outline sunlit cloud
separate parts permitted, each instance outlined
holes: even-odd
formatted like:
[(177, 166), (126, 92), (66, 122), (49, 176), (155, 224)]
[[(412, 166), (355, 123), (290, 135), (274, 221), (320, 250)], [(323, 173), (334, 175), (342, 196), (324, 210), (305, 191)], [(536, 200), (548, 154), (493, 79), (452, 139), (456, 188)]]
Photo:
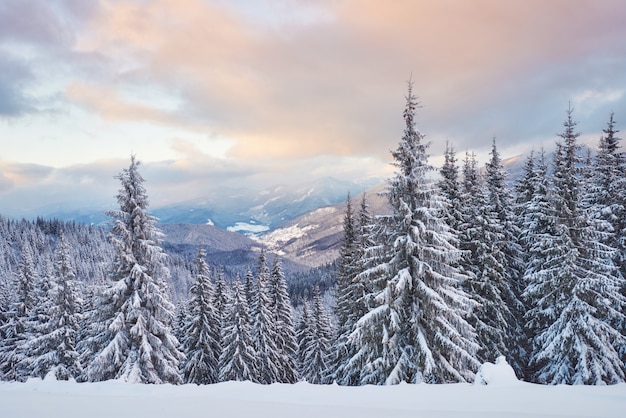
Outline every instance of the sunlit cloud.
[[(384, 156), (397, 139), (394, 135), (402, 104), (403, 83), (411, 74), (428, 110), (427, 126), (437, 135), (449, 127), (449, 134), (458, 135), (464, 124), (474, 119), (488, 131), (509, 129), (520, 121), (490, 122), (485, 115), (505, 104), (512, 113), (529, 102), (514, 102), (528, 87), (538, 89), (554, 88), (557, 80), (536, 84), (536, 75), (546, 64), (565, 65), (593, 52), (595, 56), (608, 49), (620, 49), (623, 45), (603, 45), (617, 27), (619, 13), (610, 13), (608, 4), (583, 3), (586, 7), (566, 7), (568, 2), (506, 2), (489, 1), (448, 3), (423, 1), (382, 3), (373, 1), (321, 2), (315, 9), (295, 15), (292, 2), (264, 3), (285, 5), (273, 19), (260, 11), (257, 23), (250, 17), (255, 8), (242, 12), (227, 2), (157, 0), (152, 2), (107, 2), (95, 22), (95, 35), (77, 44), (84, 51), (98, 50), (119, 57), (133, 56), (134, 64), (120, 74), (127, 81), (139, 75), (154, 82), (176, 87), (184, 99), (187, 114), (204, 121), (224, 137), (234, 138), (233, 156), (250, 159), (262, 156), (299, 157), (323, 154)], [(290, 13), (302, 24), (288, 24), (279, 18)], [(131, 109), (130, 116), (147, 117), (145, 109)], [(603, 21), (602, 26), (588, 24), (590, 20)], [(560, 97), (564, 104), (572, 97)], [(579, 30), (565, 31), (571, 25)], [(484, 136), (487, 144), (491, 133)]]

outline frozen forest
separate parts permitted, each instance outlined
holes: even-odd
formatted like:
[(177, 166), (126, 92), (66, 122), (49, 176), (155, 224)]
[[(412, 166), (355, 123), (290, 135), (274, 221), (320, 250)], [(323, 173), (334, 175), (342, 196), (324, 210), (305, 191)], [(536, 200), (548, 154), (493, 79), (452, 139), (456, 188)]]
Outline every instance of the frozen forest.
[(295, 307), (280, 257), (261, 249), (256, 264), (234, 275), (215, 265), (201, 246), (190, 263), (167, 253), (162, 247), (163, 235), (151, 213), (139, 161), (132, 155), (129, 167), (119, 173), (118, 209), (109, 213), (109, 228), (52, 220), (17, 220), (0, 217), (0, 381), (26, 381), (30, 378), (95, 382), (114, 380), (137, 383), (208, 384), (230, 381), (248, 381), (260, 384), (309, 382), (344, 386), (474, 382), (481, 364), (504, 357), (520, 381), (544, 384), (592, 385), (615, 384), (626, 381), (626, 160), (612, 113), (594, 151), (580, 144), (573, 109), (568, 109), (553, 153), (538, 149), (527, 157), (521, 177), (510, 182), (494, 138), (487, 164), (480, 168), (475, 153), (468, 152), (459, 160), (452, 144), (446, 146), (444, 165), (438, 169), (429, 164), (428, 142), (415, 123), (419, 105), (409, 82), (403, 114), (404, 132), (392, 155), (394, 171), (383, 193), (390, 209), (386, 215), (372, 215), (366, 196), (355, 202), (348, 196), (340, 255), (333, 267), (332, 288), (318, 282)]

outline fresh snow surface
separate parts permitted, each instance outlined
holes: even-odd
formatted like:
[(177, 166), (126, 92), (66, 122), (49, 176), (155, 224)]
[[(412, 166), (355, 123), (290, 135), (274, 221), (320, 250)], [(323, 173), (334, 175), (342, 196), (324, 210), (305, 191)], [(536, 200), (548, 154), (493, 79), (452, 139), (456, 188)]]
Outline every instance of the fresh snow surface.
[(626, 410), (626, 384), (610, 386), (545, 386), (513, 381), (496, 371), (491, 375), (496, 381), (502, 377), (504, 382), (516, 384), (477, 385), (465, 384), (431, 385), (427, 384), (387, 386), (342, 387), (334, 385), (288, 384), (259, 385), (248, 382), (229, 382), (206, 386), (186, 385), (181, 386), (132, 384), (119, 381), (96, 383), (80, 383), (32, 379), (25, 383), (0, 382), (0, 416), (4, 418), (115, 418), (231, 417), (282, 418), (334, 417), (381, 418), (385, 417), (440, 418), (515, 418), (538, 417), (583, 418), (623, 417)]
[(319, 225), (309, 225), (301, 227), (297, 224), (289, 227), (280, 228), (273, 231), (260, 237), (259, 241), (266, 245), (269, 249), (273, 251), (277, 249), (281, 243), (285, 243), (293, 239), (300, 238), (305, 235), (309, 231), (318, 228)]

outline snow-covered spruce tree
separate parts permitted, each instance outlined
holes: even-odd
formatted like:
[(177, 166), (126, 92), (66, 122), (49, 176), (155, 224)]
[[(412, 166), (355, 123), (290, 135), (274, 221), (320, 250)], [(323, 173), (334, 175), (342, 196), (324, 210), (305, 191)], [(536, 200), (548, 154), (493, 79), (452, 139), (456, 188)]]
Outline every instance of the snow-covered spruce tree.
[(94, 323), (97, 313), (97, 300), (103, 289), (100, 285), (94, 285), (92, 286), (86, 286), (82, 288), (81, 320), (79, 324), (76, 336), (76, 349), (79, 354), (79, 361), (83, 368), (83, 373), (75, 379), (80, 382), (84, 382), (88, 381), (87, 368), (96, 353), (94, 349), (96, 345), (92, 338), (97, 327)]
[(316, 286), (313, 297), (312, 304), (313, 302), (312, 310), (303, 313), (303, 321), (308, 320), (308, 324), (301, 324), (302, 336), (302, 345), (301, 352), (302, 364), (301, 368), (303, 380), (313, 384), (323, 384), (330, 383), (328, 376), (328, 371), (330, 363), (332, 327), (329, 317), (324, 308), (318, 287)]
[(480, 362), (493, 361), (501, 355), (505, 355), (510, 358), (510, 344), (507, 344), (510, 326), (513, 325), (513, 315), (504, 295), (510, 294), (507, 278), (506, 256), (502, 248), (504, 244), (504, 229), (495, 209), (496, 205), (490, 203), (492, 199), (501, 207), (500, 201), (504, 179), (494, 141), (491, 160), (487, 165), (487, 176), (492, 176), (492, 186), (480, 175), (474, 153), (466, 152), (462, 168), (462, 175), (460, 179), (456, 156), (452, 147), (447, 144), (444, 156), (444, 164), (440, 170), (441, 178), (438, 184), (445, 204), (445, 218), (452, 231), (458, 238), (463, 253), (457, 265), (469, 278), (463, 283), (468, 295), (480, 304), (470, 313), (468, 320), (475, 330), (477, 343), (481, 346), (476, 356)]
[(296, 334), (294, 326), (293, 311), (287, 288), (287, 284), (282, 269), (281, 262), (276, 256), (273, 261), (270, 277), (269, 284), (271, 303), (271, 307), (274, 313), (276, 332), (275, 336), (276, 340), (275, 344), (280, 357), (278, 382), (283, 383), (296, 383), (299, 379), (297, 367), (297, 349)]
[(398, 148), (392, 152), (397, 170), (395, 176), (389, 180), (386, 194), (394, 213), (381, 221), (386, 228), (381, 238), (386, 251), (381, 263), (370, 267), (359, 276), (384, 283), (385, 287), (374, 296), (372, 309), (359, 320), (351, 338), (358, 348), (357, 359), (363, 362), (362, 383), (394, 384), (404, 381), (414, 383), (425, 381), (433, 383), (471, 381), (478, 366), (475, 354), (478, 347), (474, 340), (474, 332), (464, 315), (473, 308), (474, 303), (461, 287), (467, 278), (455, 266), (461, 254), (444, 219), (443, 205), (437, 193), (437, 186), (426, 176), (432, 169), (427, 160), (426, 145), (415, 126), (416, 99), (412, 92), (412, 83), (409, 83), (404, 118), (406, 126)]
[[(54, 287), (55, 274), (54, 269), (53, 262), (46, 259), (47, 254), (40, 256), (39, 267), (34, 290), (34, 306), (30, 311), (26, 321), (26, 332), (28, 339), (24, 341), (20, 349), (23, 353), (24, 357), (17, 366), (21, 374), (25, 377), (31, 377), (38, 376), (35, 372), (34, 358), (38, 356), (37, 347), (31, 343), (38, 340), (46, 334), (51, 312), (55, 303), (52, 297), (52, 291)], [(42, 243), (40, 248), (43, 253), (48, 251), (48, 248), (44, 248)]]
[(350, 329), (349, 318), (354, 312), (352, 305), (354, 302), (354, 298), (350, 292), (352, 283), (358, 271), (358, 264), (359, 259), (358, 250), (358, 242), (357, 227), (350, 194), (346, 201), (346, 209), (343, 220), (343, 238), (337, 262), (337, 270), (335, 296), (336, 302), (334, 310), (338, 325), (338, 336), (346, 334), (344, 327)]
[(25, 343), (25, 348), (28, 353), (30, 375), (43, 378), (51, 374), (57, 380), (65, 380), (76, 379), (82, 374), (82, 367), (76, 347), (78, 329), (82, 318), (81, 311), (82, 302), (76, 285), (75, 276), (70, 255), (70, 246), (61, 233), (55, 256), (55, 270), (51, 287), (49, 291), (50, 304), (48, 304), (48, 321), (38, 325), (38, 336), (30, 339)]
[[(502, 299), (505, 303), (511, 316), (508, 320), (507, 331), (505, 336), (506, 356), (509, 363), (514, 369), (519, 377), (523, 377), (523, 369), (527, 361), (527, 351), (525, 345), (526, 340), (523, 329), (523, 316), (525, 312), (525, 307), (521, 300), (524, 287), (522, 280), (523, 270), (522, 248), (519, 242), (520, 230), (517, 225), (513, 197), (506, 182), (507, 173), (501, 160), (494, 137), (492, 145), (491, 158), (486, 164), (485, 182), (488, 190), (488, 205), (491, 211), (496, 217), (495, 219), (503, 236), (502, 240), (493, 244), (499, 246), (504, 258), (505, 267), (504, 274), (504, 280), (500, 290)], [(494, 357), (491, 361), (498, 357)]]
[(536, 329), (530, 365), (535, 371), (535, 380), (541, 383), (558, 384), (589, 384), (616, 383), (624, 380), (623, 364), (618, 353), (618, 347), (624, 344), (624, 336), (612, 325), (624, 322), (624, 308), (626, 301), (620, 291), (623, 286), (623, 280), (618, 280), (612, 260), (615, 250), (600, 242), (595, 223), (590, 221), (582, 204), (583, 196), (579, 150), (572, 113), (569, 108), (561, 137), (554, 156), (553, 186), (554, 212), (554, 232), (549, 243), (550, 250), (541, 271), (531, 278), (525, 293), (532, 300), (534, 308), (528, 313), (532, 328)]
[(259, 263), (258, 274), (256, 284), (255, 300), (253, 305), (254, 313), (253, 334), (254, 346), (256, 354), (254, 382), (264, 384), (276, 383), (281, 375), (281, 357), (276, 342), (276, 335), (277, 331), (274, 313), (272, 306), (270, 283), (270, 272), (267, 264), (264, 250), (261, 250), (259, 257)]
[(502, 227), (503, 234), (505, 239), (502, 244), (507, 263), (507, 277), (511, 290), (515, 293), (508, 296), (517, 298), (508, 302), (516, 305), (515, 308), (519, 307), (519, 296), (522, 290), (521, 282), (522, 259), (520, 254), (521, 248), (519, 241), (520, 230), (515, 221), (514, 204), (514, 199), (506, 181), (507, 174), (497, 149), (495, 137), (493, 140), (490, 160), (486, 164), (486, 170), (485, 180), (488, 191), (488, 203), (491, 207)]
[(365, 280), (361, 280), (360, 273), (366, 270), (368, 265), (375, 265), (381, 258), (382, 243), (376, 243), (376, 237), (379, 233), (379, 227), (370, 212), (369, 205), (365, 192), (362, 197), (359, 209), (354, 220), (354, 225), (356, 236), (353, 272), (354, 275), (351, 281), (348, 293), (352, 299), (350, 317), (349, 319), (354, 325), (358, 319), (362, 317), (368, 310), (367, 304), (368, 294), (371, 293), (372, 284)]
[(167, 297), (166, 279), (169, 273), (164, 264), (166, 255), (160, 246), (162, 233), (155, 227), (156, 219), (148, 214), (148, 197), (143, 184), (144, 180), (138, 171), (139, 163), (133, 154), (129, 169), (124, 169), (116, 178), (120, 180), (121, 186), (117, 198), (121, 209), (109, 212), (112, 219), (111, 240), (115, 249), (115, 255), (110, 271), (110, 284), (99, 297), (95, 328), (88, 344), (96, 353), (87, 368), (87, 376), (90, 381), (117, 379), (131, 382), (154, 383), (180, 383), (179, 363), (183, 356), (178, 349), (178, 342), (172, 333), (170, 325), (173, 321), (174, 307)]
[[(556, 285), (552, 279), (557, 275), (564, 255), (564, 249), (561, 235), (557, 226), (557, 219), (548, 172), (548, 164), (545, 158), (545, 152), (542, 150), (533, 166), (533, 173), (527, 173), (529, 186), (533, 192), (529, 199), (522, 206), (520, 216), (522, 233), (521, 241), (525, 255), (525, 266), (523, 280), (526, 286), (523, 296), (526, 305), (528, 309), (525, 315), (525, 329), (530, 343), (529, 347), (532, 354), (532, 344), (535, 337), (555, 321), (556, 315), (553, 305), (556, 293), (552, 286)], [(537, 365), (526, 364), (525, 378), (530, 381), (536, 380)], [(551, 295), (549, 299), (545, 299), (546, 295)]]
[(334, 310), (337, 323), (337, 334), (333, 345), (332, 364), (333, 374), (331, 378), (339, 384), (346, 385), (358, 385), (359, 371), (352, 368), (353, 374), (346, 367), (350, 358), (355, 354), (352, 345), (348, 344), (349, 335), (354, 331), (355, 323), (365, 312), (356, 305), (362, 302), (363, 295), (359, 293), (360, 283), (354, 280), (360, 271), (361, 256), (359, 246), (358, 227), (352, 207), (352, 200), (348, 194), (343, 222), (343, 239), (337, 266), (337, 283), (335, 293), (335, 305)]
[(27, 376), (22, 363), (26, 358), (26, 352), (23, 345), (30, 337), (29, 318), (36, 304), (35, 293), (35, 284), (37, 280), (31, 250), (28, 244), (23, 243), (22, 257), (19, 263), (17, 275), (15, 282), (15, 293), (6, 314), (7, 318), (1, 330), (3, 338), (0, 344), (0, 373), (6, 381), (23, 381)]
[(197, 257), (197, 267), (196, 280), (189, 290), (191, 295), (187, 308), (187, 321), (182, 343), (183, 351), (186, 358), (182, 364), (182, 378), (185, 383), (206, 384), (218, 383), (219, 379), (219, 369), (218, 362), (220, 351), (219, 341), (217, 334), (220, 330), (218, 322), (218, 316), (214, 305), (215, 301), (215, 295), (210, 276), (210, 269), (206, 262), (206, 251), (200, 247)]
[[(357, 345), (351, 342), (350, 336), (356, 328), (357, 321), (367, 313), (373, 297), (383, 286), (379, 283), (370, 282), (370, 278), (359, 274), (365, 271), (368, 265), (376, 265), (382, 258), (382, 244), (377, 244), (374, 238), (378, 229), (370, 212), (365, 192), (362, 197), (359, 209), (352, 219), (354, 236), (354, 242), (347, 246), (347, 239), (344, 244), (346, 248), (353, 247), (351, 266), (345, 271), (352, 271), (350, 280), (346, 282), (347, 287), (344, 292), (345, 307), (344, 311), (345, 321), (342, 327), (342, 321), (338, 316), (337, 324), (338, 328), (332, 351), (331, 372), (328, 379), (342, 385), (360, 385), (362, 371), (361, 354)], [(347, 230), (345, 225), (343, 230)]]
[(479, 305), (472, 311), (468, 319), (476, 331), (476, 340), (480, 347), (478, 358), (480, 362), (492, 361), (502, 355), (509, 356), (509, 326), (515, 322), (514, 317), (506, 301), (506, 296), (510, 290), (506, 274), (507, 268), (506, 257), (500, 244), (505, 240), (503, 228), (493, 207), (489, 202), (489, 191), (478, 171), (474, 154), (467, 153), (463, 167), (463, 222), (460, 226), (459, 235), (462, 249), (466, 251), (462, 260), (462, 269), (470, 274), (464, 285), (467, 292)]
[(219, 359), (220, 381), (253, 381), (255, 374), (255, 359), (254, 342), (252, 336), (252, 332), (249, 305), (245, 295), (245, 292), (238, 276), (237, 276), (232, 286), (232, 297), (227, 313), (227, 324), (223, 331), (222, 341), (223, 343), (223, 349)]
[(536, 272), (541, 267), (542, 251), (535, 253), (537, 249), (536, 244), (541, 238), (547, 235), (554, 235), (555, 215), (551, 194), (548, 166), (545, 156), (545, 152), (542, 148), (535, 160), (534, 153), (529, 156), (529, 161), (526, 162), (524, 175), (517, 184), (516, 189), (517, 195), (516, 208), (520, 230), (520, 244), (524, 255), (523, 284), (528, 282), (527, 274), (531, 271)]

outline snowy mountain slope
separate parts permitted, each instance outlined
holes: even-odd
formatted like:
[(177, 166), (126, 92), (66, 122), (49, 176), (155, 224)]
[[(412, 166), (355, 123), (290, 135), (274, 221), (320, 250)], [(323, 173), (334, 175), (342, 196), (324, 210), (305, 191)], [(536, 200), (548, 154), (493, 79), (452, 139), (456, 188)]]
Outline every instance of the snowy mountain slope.
[[(343, 237), (343, 219), (346, 209), (345, 199), (340, 203), (323, 207), (301, 215), (280, 224), (275, 228), (267, 232), (262, 232), (255, 238), (266, 247), (288, 259), (313, 267), (319, 266), (332, 261), (338, 257)], [(389, 209), (385, 198), (379, 195), (385, 188), (387, 183), (380, 183), (365, 191), (371, 214), (376, 215), (387, 213)], [(525, 156), (513, 156), (502, 162), (509, 173), (508, 181), (512, 183), (521, 175), (525, 160)], [(363, 193), (352, 197), (354, 213), (358, 213)]]
[[(258, 235), (256, 239), (272, 251), (290, 260), (313, 267), (319, 266), (333, 261), (338, 257), (343, 237), (343, 220), (347, 205), (346, 200), (336, 205), (323, 207), (299, 216), (280, 225), (272, 231)], [(378, 194), (385, 188), (384, 183), (379, 185), (365, 192), (371, 214), (384, 214), (388, 209), (386, 200)], [(360, 207), (363, 194), (352, 197), (353, 210), (357, 213)]]
[(359, 183), (343, 181), (329, 177), (296, 186), (277, 186), (262, 191), (255, 197), (253, 206), (243, 213), (251, 219), (272, 229), (279, 224), (319, 208), (336, 204), (344, 201), (349, 192), (359, 193), (371, 186), (371, 182)]

